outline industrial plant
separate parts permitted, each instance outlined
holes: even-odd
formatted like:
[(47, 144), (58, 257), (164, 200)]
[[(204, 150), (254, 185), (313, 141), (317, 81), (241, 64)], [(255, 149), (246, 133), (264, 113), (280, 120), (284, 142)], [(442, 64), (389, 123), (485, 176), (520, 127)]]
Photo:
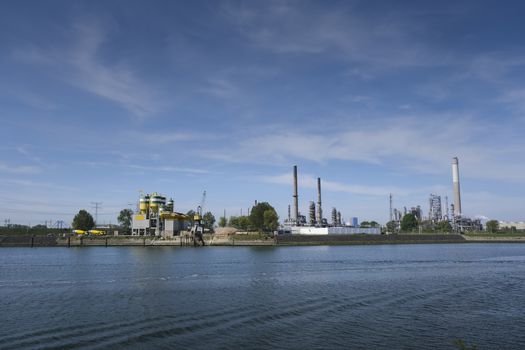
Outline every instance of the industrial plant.
[(355, 234), (359, 233), (370, 234), (381, 234), (381, 227), (359, 227), (357, 218), (352, 219), (351, 224), (347, 224), (343, 222), (341, 212), (334, 207), (331, 211), (331, 222), (329, 223), (327, 219), (323, 218), (323, 214), (321, 196), (321, 179), (317, 177), (317, 209), (314, 201), (309, 201), (309, 216), (307, 220), (305, 215), (302, 215), (299, 210), (298, 179), (297, 166), (293, 166), (293, 217), (290, 206), (288, 208), (288, 218), (284, 221), (284, 225), (279, 231), (279, 233), (286, 234), (315, 235), (340, 234)]
[(408, 211), (406, 207), (402, 211), (393, 207), (393, 194), (389, 195), (390, 207), (390, 221), (395, 223), (397, 231), (400, 229), (400, 224), (404, 216), (408, 213), (414, 215), (419, 222), (426, 220), (430, 226), (435, 226), (439, 223), (445, 222), (450, 224), (452, 231), (458, 233), (474, 231), (481, 231), (483, 228), (481, 221), (478, 219), (472, 219), (462, 214), (459, 168), (459, 161), (457, 157), (452, 158), (452, 176), (454, 199), (454, 203), (450, 205), (450, 215), (449, 212), (448, 197), (444, 196), (445, 202), (444, 207), (442, 204), (441, 196), (434, 194), (430, 194), (429, 199), (429, 208), (428, 217), (424, 217), (420, 206), (412, 207)]
[[(166, 197), (156, 192), (144, 195), (142, 193), (139, 200), (138, 210), (132, 218), (132, 235), (139, 236), (158, 236), (166, 238), (180, 235), (184, 232), (187, 232), (195, 244), (204, 244), (203, 238), (204, 228), (202, 221), (202, 208), (205, 198), (206, 192), (203, 193), (203, 199), (201, 205), (199, 205), (193, 218), (185, 214), (174, 211), (174, 202), (171, 198), (166, 202)], [(193, 220), (193, 225), (190, 224)]]
[[(444, 197), (444, 204), (441, 196), (436, 194), (430, 194), (428, 201), (429, 205), (428, 217), (423, 211), (420, 205), (409, 208), (405, 207), (401, 210), (393, 207), (393, 195), (389, 194), (390, 209), (389, 216), (395, 232), (400, 230), (403, 217), (408, 214), (412, 214), (420, 225), (420, 232), (422, 227), (421, 223), (425, 223), (425, 229), (431, 229), (447, 227), (453, 232), (460, 233), (474, 231), (481, 231), (483, 227), (480, 220), (465, 216), (462, 212), (459, 167), (459, 159), (455, 156), (452, 160), (452, 176), (454, 199), (454, 203), (449, 205), (447, 196)], [(381, 234), (381, 227), (360, 227), (358, 221), (355, 217), (348, 223), (344, 222), (340, 211), (333, 207), (330, 213), (330, 221), (323, 217), (321, 194), (321, 178), (317, 178), (317, 203), (310, 201), (308, 208), (308, 217), (299, 212), (298, 175), (297, 166), (293, 166), (293, 208), (288, 205), (288, 216), (279, 233), (290, 234), (314, 235), (333, 234)]]

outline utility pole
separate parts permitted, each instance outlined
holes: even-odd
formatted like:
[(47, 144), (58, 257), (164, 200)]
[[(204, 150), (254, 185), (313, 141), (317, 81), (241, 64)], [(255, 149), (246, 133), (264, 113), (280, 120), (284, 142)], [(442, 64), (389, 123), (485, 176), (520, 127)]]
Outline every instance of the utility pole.
[(91, 202), (92, 206), (95, 210), (95, 227), (96, 227), (98, 220), (98, 211), (101, 206), (102, 202)]

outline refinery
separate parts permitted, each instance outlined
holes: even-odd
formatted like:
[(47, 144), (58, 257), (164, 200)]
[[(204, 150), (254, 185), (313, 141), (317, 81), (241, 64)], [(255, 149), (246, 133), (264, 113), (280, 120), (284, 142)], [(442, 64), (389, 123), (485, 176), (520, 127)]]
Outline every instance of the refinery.
[(395, 229), (399, 230), (403, 216), (409, 213), (415, 216), (419, 222), (425, 221), (429, 227), (434, 227), (439, 223), (445, 222), (449, 224), (453, 232), (460, 233), (475, 231), (481, 231), (483, 227), (480, 219), (473, 219), (464, 215), (462, 211), (461, 198), (459, 168), (459, 159), (455, 156), (452, 160), (452, 177), (454, 201), (449, 207), (447, 195), (444, 197), (445, 205), (443, 205), (441, 196), (434, 194), (430, 194), (429, 199), (429, 210), (427, 218), (424, 216), (422, 211), (421, 206), (411, 207), (408, 211), (406, 206), (402, 211), (393, 207), (393, 195), (389, 194), (389, 202), (390, 212), (389, 210), (390, 222), (395, 223)]
[[(341, 212), (334, 207), (331, 211), (331, 218), (330, 223), (323, 215), (321, 196), (321, 178), (317, 178), (317, 207), (314, 201), (309, 201), (308, 219), (299, 212), (298, 177), (297, 166), (293, 166), (293, 209), (288, 205), (288, 216), (278, 233), (283, 234), (319, 235), (336, 234), (381, 234), (381, 227), (360, 227), (357, 217), (353, 217), (349, 223), (345, 223), (342, 219)], [(433, 228), (445, 222), (449, 224), (452, 232), (459, 233), (475, 231), (481, 231), (483, 227), (480, 220), (467, 217), (462, 213), (459, 168), (459, 159), (455, 156), (452, 160), (452, 178), (454, 198), (454, 203), (450, 205), (449, 213), (448, 197), (445, 195), (445, 205), (442, 204), (441, 196), (434, 194), (430, 194), (428, 216), (424, 216), (420, 204), (407, 210), (407, 206), (402, 210), (393, 207), (393, 194), (388, 195), (390, 207), (389, 214), (390, 222), (394, 228), (393, 232), (389, 232), (387, 227), (387, 233), (399, 232), (401, 228), (401, 223), (405, 215), (412, 214), (420, 223), (424, 221), (427, 227)]]
[[(273, 228), (264, 231), (278, 236), (287, 235), (297, 236), (366, 234), (370, 235), (410, 233), (457, 233), (480, 232), (484, 230), (484, 223), (478, 218), (471, 218), (463, 212), (460, 182), (459, 161), (458, 157), (453, 157), (451, 163), (453, 200), (449, 205), (449, 197), (431, 193), (428, 198), (428, 211), (424, 210), (421, 205), (409, 206), (394, 205), (394, 194), (385, 194), (389, 201), (388, 221), (382, 225), (374, 221), (360, 223), (356, 216), (345, 216), (334, 206), (329, 206), (330, 210), (323, 210), (326, 205), (322, 200), (322, 179), (318, 176), (316, 182), (317, 198), (310, 198), (302, 204), (307, 208), (305, 213), (299, 212), (299, 204), (298, 167), (293, 165), (291, 202), (288, 206), (288, 212), (277, 229)], [(195, 244), (204, 245), (203, 237), (205, 233), (213, 233), (213, 223), (204, 220), (203, 209), (206, 197), (206, 191), (203, 192), (202, 199), (196, 210), (191, 210), (186, 214), (176, 211), (174, 200), (158, 192), (146, 193), (141, 192), (135, 210), (131, 211), (127, 228), (116, 231), (114, 225), (96, 225), (88, 228), (75, 227), (68, 232), (77, 236), (91, 237), (108, 235), (111, 231), (115, 235), (129, 235), (137, 237), (150, 237), (158, 239), (186, 239)], [(254, 232), (255, 227), (249, 225), (239, 226), (231, 223), (234, 217), (230, 217), (230, 228), (224, 212), (222, 227), (227, 227), (229, 234)], [(515, 232), (525, 230), (525, 222), (517, 222), (495, 221), (500, 228)], [(402, 223), (409, 213), (414, 219), (415, 223), (410, 228)], [(58, 230), (65, 228), (64, 226), (50, 228)], [(12, 225), (5, 219), (7, 229)], [(249, 219), (250, 208), (245, 218)]]
[(327, 219), (323, 217), (321, 187), (321, 178), (317, 178), (317, 209), (314, 201), (310, 201), (309, 206), (309, 216), (307, 221), (306, 216), (302, 215), (299, 211), (298, 178), (297, 166), (293, 166), (293, 217), (290, 206), (288, 206), (288, 217), (279, 231), (280, 234), (309, 235), (347, 234), (356, 234), (360, 233), (367, 234), (381, 234), (381, 227), (360, 227), (357, 223), (357, 218), (353, 218), (352, 222), (348, 225), (343, 223), (341, 213), (334, 207), (331, 212), (331, 222), (329, 223)]

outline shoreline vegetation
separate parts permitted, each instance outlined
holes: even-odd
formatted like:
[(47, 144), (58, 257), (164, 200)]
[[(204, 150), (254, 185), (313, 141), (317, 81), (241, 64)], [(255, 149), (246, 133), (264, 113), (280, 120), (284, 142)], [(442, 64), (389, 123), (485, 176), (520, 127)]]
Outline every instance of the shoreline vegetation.
[[(412, 233), (377, 235), (354, 234), (348, 235), (283, 235), (275, 236), (259, 233), (240, 233), (235, 234), (204, 234), (205, 246), (294, 246), (317, 245), (370, 245), (393, 244), (418, 244), (441, 243), (525, 243), (525, 233), (476, 233), (462, 234), (442, 233), (422, 234)], [(65, 235), (62, 229), (62, 233), (49, 233), (44, 235), (21, 233), (10, 233), (0, 232), (0, 247), (54, 247), (109, 246), (137, 246), (152, 247), (156, 246), (193, 247), (191, 239), (187, 236), (176, 236), (171, 238), (135, 236), (85, 236), (81, 237)]]

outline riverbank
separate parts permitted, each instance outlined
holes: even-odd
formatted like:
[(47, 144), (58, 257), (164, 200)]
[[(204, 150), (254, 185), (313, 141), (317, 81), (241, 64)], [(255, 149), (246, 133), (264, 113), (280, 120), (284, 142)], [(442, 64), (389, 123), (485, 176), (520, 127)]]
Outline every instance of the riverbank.
[[(350, 235), (284, 235), (273, 237), (261, 235), (205, 235), (204, 239), (206, 246), (284, 246), (307, 245), (367, 245), (390, 244), (418, 244), (441, 243), (525, 243), (525, 236), (464, 235), (454, 234), (409, 234), (387, 235), (371, 235), (354, 234)], [(0, 236), (0, 247), (47, 247), (116, 246), (142, 246), (147, 247), (162, 246), (185, 247), (194, 245), (188, 237), (180, 236), (167, 239), (158, 237), (116, 236), (86, 237), (62, 237), (17, 235), (15, 236)]]

